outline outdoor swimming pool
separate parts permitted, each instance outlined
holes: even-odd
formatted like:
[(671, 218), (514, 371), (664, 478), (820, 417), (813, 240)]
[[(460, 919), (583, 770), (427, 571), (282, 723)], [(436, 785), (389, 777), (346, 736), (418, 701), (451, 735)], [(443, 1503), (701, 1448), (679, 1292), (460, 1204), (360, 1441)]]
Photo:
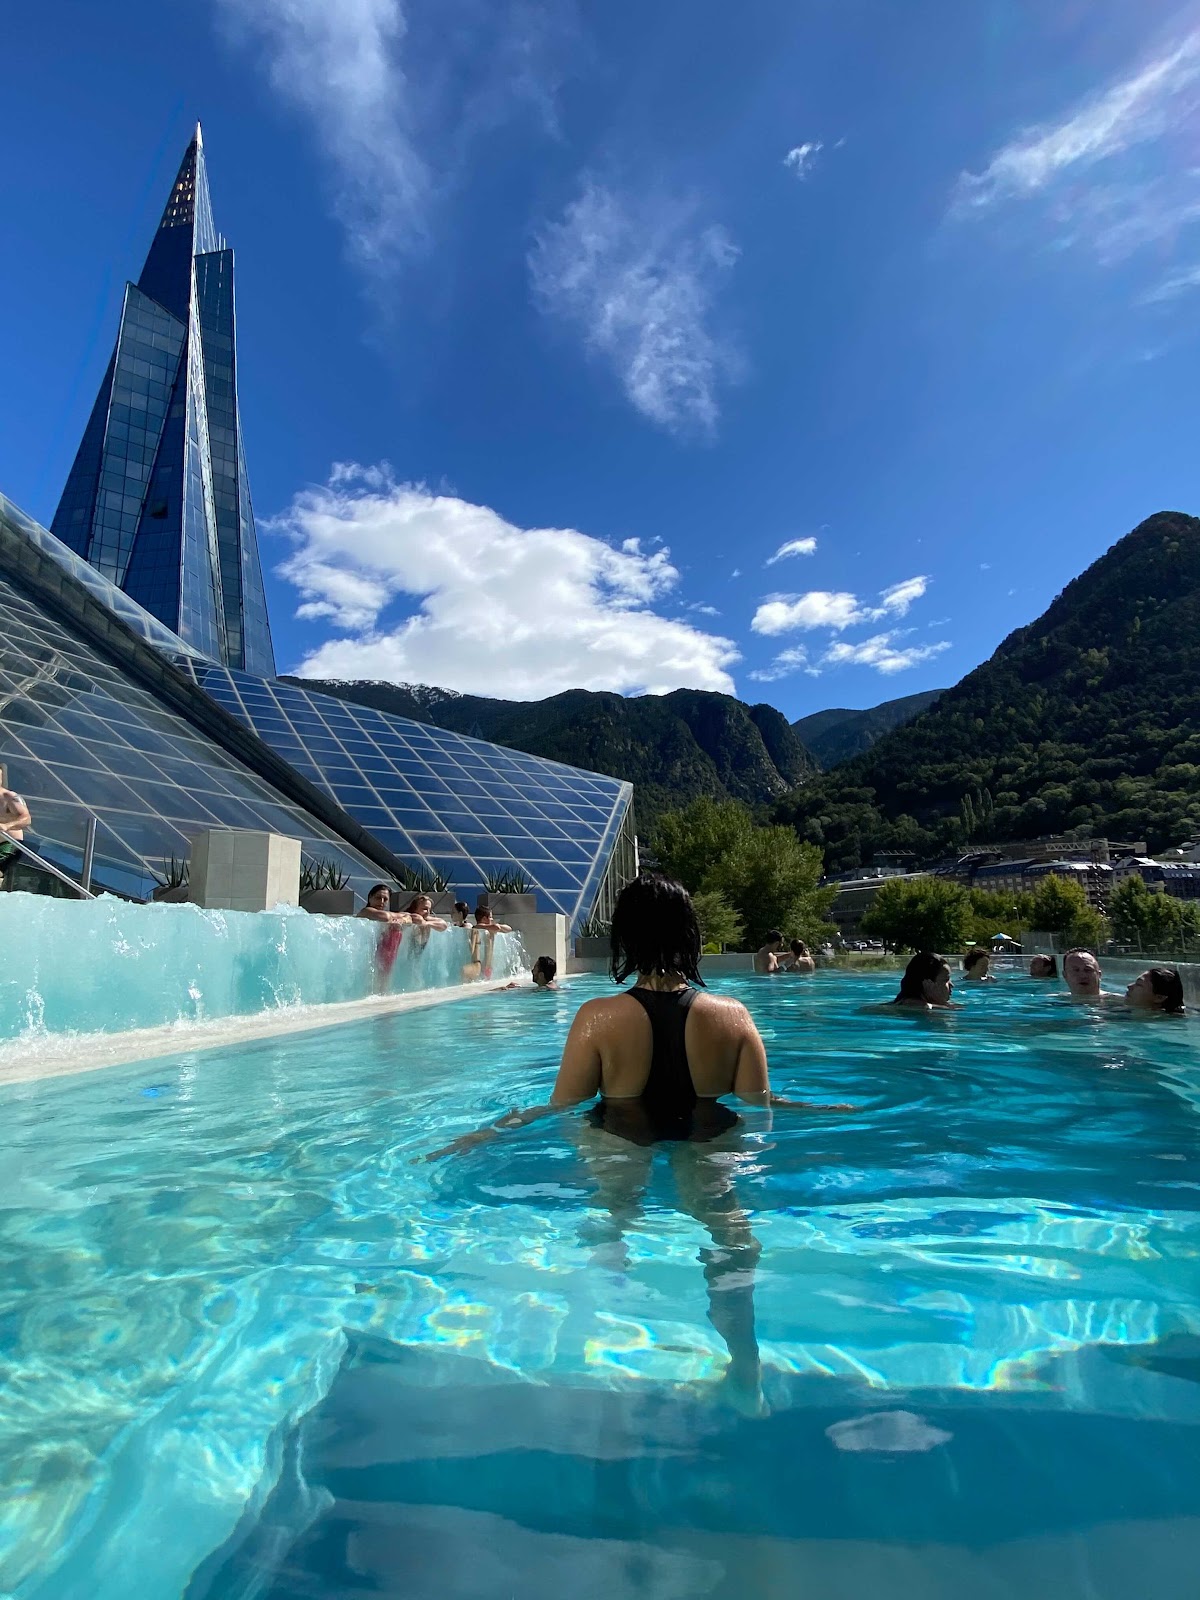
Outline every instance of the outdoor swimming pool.
[[(751, 1113), (737, 1153), (708, 1156), (699, 1181), (660, 1151), (618, 1234), (596, 1184), (629, 1194), (633, 1169), (596, 1161), (575, 1114), (545, 1120), (436, 1165), (413, 1159), (509, 1107), (545, 1097), (571, 1014), (601, 981), (577, 979), (559, 994), (495, 994), (328, 1031), (0, 1089), (0, 1593), (24, 1600), (328, 1600), (380, 1594), (414, 1600), (685, 1600), (1194, 1600), (1200, 1561), (1200, 1023), (1102, 1018), (1021, 977), (963, 995), (965, 1011), (932, 1019), (861, 1014), (862, 1004), (894, 993), (894, 978), (723, 980), (753, 1007), (780, 1092), (860, 1104), (861, 1114)], [(708, 1274), (720, 1324), (744, 1342), (753, 1296), (766, 1416), (725, 1379), (727, 1351), (709, 1316)], [(753, 1232), (714, 1244), (697, 1214), (729, 1230), (729, 1180)]]

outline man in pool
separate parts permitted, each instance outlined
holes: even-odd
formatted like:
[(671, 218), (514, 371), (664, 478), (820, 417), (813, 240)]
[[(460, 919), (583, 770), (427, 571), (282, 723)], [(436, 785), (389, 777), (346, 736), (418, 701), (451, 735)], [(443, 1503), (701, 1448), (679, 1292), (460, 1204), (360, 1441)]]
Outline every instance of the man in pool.
[(1096, 1004), (1112, 1003), (1122, 997), (1102, 989), (1102, 969), (1096, 956), (1086, 949), (1075, 948), (1068, 951), (1063, 958), (1063, 976), (1072, 1000)]
[[(558, 992), (559, 988), (556, 981), (557, 963), (553, 957), (542, 955), (534, 961), (531, 971), (532, 987), (534, 991), (553, 991)], [(524, 986), (514, 981), (504, 987), (508, 989), (524, 989)]]
[(785, 970), (780, 958), (784, 943), (784, 934), (778, 930), (772, 930), (767, 933), (764, 943), (754, 956), (753, 969), (757, 975), (772, 975)]

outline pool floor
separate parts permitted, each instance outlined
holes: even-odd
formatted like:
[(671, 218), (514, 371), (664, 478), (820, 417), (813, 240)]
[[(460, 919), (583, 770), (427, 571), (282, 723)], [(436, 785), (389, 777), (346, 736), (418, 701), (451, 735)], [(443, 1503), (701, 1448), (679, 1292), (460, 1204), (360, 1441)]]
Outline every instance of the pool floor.
[(27, 1600), (271, 1600), (381, 1596), (420, 1600), (726, 1596), (749, 1600), (1196, 1600), (1200, 1562), (1200, 1245), (1196, 1025), (1102, 1017), (1020, 977), (968, 995), (962, 1013), (930, 1019), (864, 1013), (894, 980), (821, 974), (815, 979), (727, 980), (760, 1021), (780, 1092), (856, 1104), (860, 1111), (751, 1113), (729, 1150), (642, 1154), (589, 1134), (577, 1113), (548, 1119), (440, 1163), (419, 1158), (510, 1106), (544, 1099), (573, 1010), (601, 982), (574, 982), (556, 996), (513, 993), (302, 1036), (10, 1088), (0, 1096), (0, 1592)]

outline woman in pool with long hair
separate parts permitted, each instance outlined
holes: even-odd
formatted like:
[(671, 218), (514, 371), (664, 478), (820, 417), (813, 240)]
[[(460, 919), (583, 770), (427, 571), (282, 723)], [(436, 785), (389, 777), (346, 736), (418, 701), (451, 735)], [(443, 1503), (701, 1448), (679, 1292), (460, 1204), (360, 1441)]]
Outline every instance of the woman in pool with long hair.
[(375, 988), (381, 991), (387, 987), (402, 943), (404, 927), (411, 924), (412, 918), (408, 912), (393, 912), (389, 910), (390, 890), (386, 884), (381, 883), (373, 886), (368, 893), (365, 905), (356, 916), (384, 924), (375, 951)]
[(1127, 988), (1125, 998), (1130, 1007), (1139, 1013), (1180, 1016), (1185, 1014), (1182, 980), (1178, 968), (1159, 966), (1147, 970), (1138, 976)]
[(573, 1021), (549, 1104), (510, 1115), (436, 1153), (446, 1154), (550, 1113), (593, 1102), (585, 1117), (594, 1134), (581, 1147), (610, 1218), (597, 1242), (625, 1262), (624, 1232), (637, 1221), (656, 1143), (667, 1145), (680, 1207), (707, 1228), (714, 1248), (700, 1251), (709, 1290), (709, 1319), (729, 1350), (729, 1391), (753, 1409), (761, 1405), (760, 1360), (754, 1322), (753, 1283), (760, 1248), (734, 1192), (730, 1158), (741, 1116), (721, 1099), (728, 1095), (747, 1105), (849, 1112), (851, 1105), (820, 1106), (775, 1095), (770, 1089), (765, 1048), (748, 1010), (739, 1001), (700, 992), (701, 935), (690, 897), (680, 884), (657, 874), (643, 874), (620, 893), (611, 923), (612, 977), (619, 984), (636, 974), (635, 985), (619, 995), (586, 1001)]
[(951, 999), (953, 991), (950, 966), (944, 957), (932, 952), (924, 951), (914, 954), (907, 965), (901, 980), (898, 995), (886, 1006), (915, 1009), (926, 1012), (955, 1008)]

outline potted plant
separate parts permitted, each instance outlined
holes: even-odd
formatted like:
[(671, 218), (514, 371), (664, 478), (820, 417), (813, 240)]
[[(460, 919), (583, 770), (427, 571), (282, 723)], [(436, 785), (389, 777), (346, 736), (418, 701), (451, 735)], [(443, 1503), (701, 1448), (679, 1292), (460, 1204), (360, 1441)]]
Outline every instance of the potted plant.
[(309, 913), (329, 915), (354, 915), (355, 895), (349, 884), (349, 875), (335, 863), (328, 861), (314, 861), (306, 858), (302, 861), (299, 890), (299, 905)]
[(533, 914), (537, 909), (537, 903), (532, 884), (517, 868), (485, 874), (485, 893), (478, 897), (478, 906), (487, 905), (499, 922), (512, 917)]
[(578, 958), (595, 957), (608, 957), (611, 949), (610, 924), (592, 915), (583, 923), (575, 942), (575, 953)]
[(435, 914), (441, 914), (440, 901), (446, 901), (446, 911), (453, 907), (454, 894), (446, 895), (450, 881), (442, 870), (423, 863), (417, 868), (402, 863), (395, 877), (399, 887), (391, 891), (391, 910), (396, 911), (405, 911), (413, 897), (419, 894), (428, 896), (433, 902)]
[(152, 892), (151, 899), (157, 903), (186, 903), (189, 898), (189, 884), (190, 862), (186, 858), (181, 861), (172, 856), (168, 862), (164, 862), (158, 875), (159, 885)]

